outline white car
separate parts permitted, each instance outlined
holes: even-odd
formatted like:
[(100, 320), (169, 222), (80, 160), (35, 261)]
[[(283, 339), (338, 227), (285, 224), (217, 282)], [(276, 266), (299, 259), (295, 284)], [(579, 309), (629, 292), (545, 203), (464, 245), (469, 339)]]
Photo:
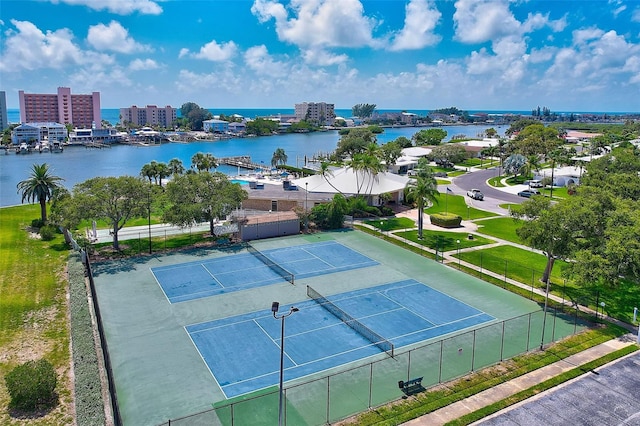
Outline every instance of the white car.
[(476, 189), (472, 189), (468, 191), (467, 192), (467, 196), (468, 196), (473, 199), (481, 201), (484, 199), (484, 195), (483, 194), (480, 190)]

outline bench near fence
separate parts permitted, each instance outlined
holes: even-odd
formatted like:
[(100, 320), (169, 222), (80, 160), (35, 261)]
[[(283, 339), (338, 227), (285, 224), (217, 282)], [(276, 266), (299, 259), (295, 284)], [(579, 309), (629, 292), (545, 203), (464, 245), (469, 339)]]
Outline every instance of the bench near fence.
[(423, 377), (418, 377), (420, 378), (416, 378), (406, 381), (399, 381), (398, 384), (399, 387), (405, 395), (409, 396), (423, 391), (426, 389), (421, 384)]

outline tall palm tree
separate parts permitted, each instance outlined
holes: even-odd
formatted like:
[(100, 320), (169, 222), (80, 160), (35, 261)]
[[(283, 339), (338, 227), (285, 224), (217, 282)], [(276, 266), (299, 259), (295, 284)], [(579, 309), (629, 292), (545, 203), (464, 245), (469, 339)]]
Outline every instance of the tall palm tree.
[(438, 203), (438, 197), (437, 182), (430, 170), (426, 171), (422, 170), (415, 180), (409, 183), (407, 187), (407, 194), (409, 198), (414, 200), (418, 208), (418, 236), (421, 240), (423, 237), (423, 223), (424, 207), (429, 202), (434, 203)]
[(334, 177), (333, 172), (330, 167), (330, 163), (326, 161), (324, 161), (320, 163), (320, 167), (318, 171), (319, 173), (332, 188), (338, 193), (342, 194), (342, 193), (337, 187), (333, 185), (329, 177)]
[(288, 157), (285, 152), (285, 150), (281, 148), (277, 148), (275, 152), (273, 154), (271, 161), (271, 165), (274, 167), (280, 164), (286, 164)]
[(17, 191), (22, 194), (22, 198), (21, 202), (27, 201), (32, 202), (39, 201), (41, 209), (41, 218), (44, 223), (47, 219), (46, 206), (46, 202), (52, 199), (55, 191), (62, 186), (58, 183), (65, 180), (50, 173), (48, 165), (45, 163), (39, 165), (35, 164), (33, 165), (28, 179), (22, 181), (17, 184)]
[(209, 171), (218, 167), (217, 161), (213, 155), (209, 153), (205, 154), (199, 152), (193, 155), (191, 160), (192, 164), (192, 167), (200, 171), (204, 170)]
[(157, 176), (159, 181), (157, 185), (162, 186), (162, 182), (163, 178), (167, 178), (171, 175), (171, 171), (169, 167), (166, 163), (162, 162), (161, 162), (157, 164), (155, 168), (156, 172), (156, 176)]
[(185, 172), (185, 168), (182, 161), (178, 158), (174, 158), (169, 161), (168, 165), (170, 173), (175, 177), (175, 176), (183, 174)]

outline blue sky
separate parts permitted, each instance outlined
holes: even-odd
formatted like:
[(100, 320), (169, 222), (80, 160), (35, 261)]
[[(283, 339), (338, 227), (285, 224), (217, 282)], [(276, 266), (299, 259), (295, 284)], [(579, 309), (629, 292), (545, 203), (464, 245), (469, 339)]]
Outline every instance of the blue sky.
[(18, 89), (30, 93), (55, 93), (57, 86), (70, 86), (73, 94), (100, 91), (103, 109), (149, 104), (178, 106), (191, 101), (208, 108), (292, 108), (297, 102), (332, 102), (339, 108), (349, 108), (358, 103), (374, 103), (381, 109), (432, 109), (453, 106), (470, 110), (528, 110), (545, 105), (553, 111), (640, 111), (640, 0), (508, 1), (455, 0), (447, 1), (421, 0), (185, 0), (3, 0), (0, 9), (0, 90), (6, 90), (8, 108), (18, 108)]

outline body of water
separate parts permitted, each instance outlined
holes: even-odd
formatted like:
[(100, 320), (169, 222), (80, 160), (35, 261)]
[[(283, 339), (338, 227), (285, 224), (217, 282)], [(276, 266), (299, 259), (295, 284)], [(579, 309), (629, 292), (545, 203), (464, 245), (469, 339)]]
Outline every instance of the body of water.
[[(210, 153), (217, 158), (234, 156), (249, 155), (255, 163), (262, 163), (269, 168), (274, 151), (278, 148), (284, 149), (288, 157), (288, 165), (302, 167), (306, 158), (311, 159), (315, 156), (327, 154), (335, 150), (340, 137), (336, 130), (302, 134), (288, 134), (260, 137), (231, 139), (220, 141), (206, 141), (187, 143), (169, 143), (151, 146), (115, 145), (111, 148), (96, 149), (78, 146), (66, 147), (63, 153), (34, 153), (23, 155), (11, 153), (6, 155), (0, 150), (0, 206), (19, 205), (21, 200), (16, 188), (18, 182), (28, 178), (32, 164), (48, 163), (53, 174), (64, 179), (63, 185), (70, 190), (76, 184), (97, 176), (114, 176), (129, 175), (138, 176), (143, 165), (152, 161), (167, 162), (174, 158), (179, 158), (187, 168), (191, 166), (191, 157), (198, 152)], [(377, 135), (378, 144), (382, 144), (402, 136), (410, 138), (421, 128), (387, 128), (383, 134)], [(490, 126), (474, 126), (448, 126), (443, 128), (448, 132), (447, 140), (460, 133), (474, 138)], [(232, 176), (246, 172), (230, 166), (222, 166), (217, 170)], [(503, 135), (507, 127), (494, 126)]]

